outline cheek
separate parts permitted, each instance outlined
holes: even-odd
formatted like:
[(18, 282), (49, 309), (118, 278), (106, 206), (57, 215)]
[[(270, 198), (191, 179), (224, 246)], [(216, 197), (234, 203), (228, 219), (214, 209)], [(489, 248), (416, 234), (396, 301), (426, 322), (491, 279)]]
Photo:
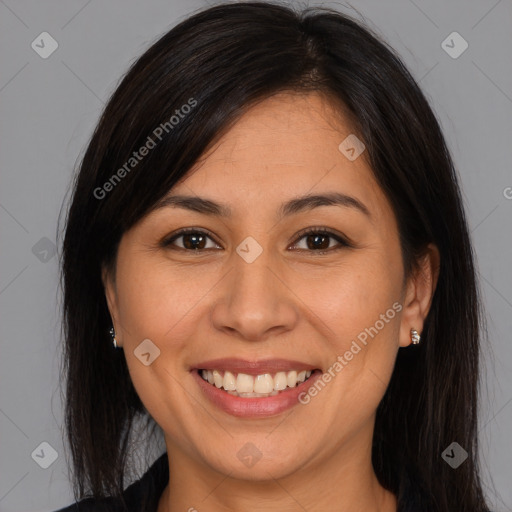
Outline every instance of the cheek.
[[(145, 407), (158, 424), (167, 432), (171, 432), (176, 436), (181, 436), (185, 428), (187, 414), (192, 414), (190, 397), (183, 390), (188, 384), (188, 376), (184, 369), (184, 361), (191, 359), (194, 347), (190, 346), (190, 338), (197, 325), (197, 315), (205, 315), (204, 304), (201, 300), (217, 279), (211, 275), (203, 275), (199, 272), (170, 271), (170, 264), (132, 257), (118, 262), (118, 299), (123, 331), (123, 347), (130, 376), (134, 386)], [(141, 342), (148, 339), (158, 348), (156, 352), (151, 344), (147, 346), (152, 362), (146, 366), (139, 357)], [(158, 354), (154, 359), (152, 354)]]
[(131, 338), (153, 338), (161, 343), (182, 339), (178, 334), (183, 331), (190, 315), (200, 309), (205, 295), (214, 285), (218, 278), (214, 271), (204, 272), (199, 266), (186, 268), (173, 267), (166, 261), (156, 261), (150, 258), (140, 258), (128, 259), (125, 264), (119, 266), (122, 277), (120, 281), (119, 296), (120, 313)]
[(327, 357), (325, 361), (325, 369), (331, 368), (336, 396), (333, 402), (337, 406), (348, 406), (353, 410), (364, 408), (367, 412), (376, 407), (382, 396), (391, 376), (398, 348), (398, 339), (402, 306), (400, 302), (402, 275), (399, 260), (383, 255), (382, 251), (368, 251), (363, 257), (353, 258), (331, 272), (328, 279), (308, 280), (296, 280), (297, 295), (308, 298), (304, 302), (317, 319), (318, 330), (322, 329)]
[[(397, 307), (393, 308), (393, 304), (400, 300), (402, 279), (400, 263), (376, 250), (346, 258), (338, 267), (329, 269), (328, 274), (324, 269), (316, 275), (309, 271), (309, 278), (304, 278), (307, 273), (297, 273), (294, 277), (293, 289), (304, 302), (328, 328), (327, 332), (331, 341), (343, 348), (346, 341), (355, 338), (361, 332), (378, 322), (378, 330), (389, 331), (388, 325), (396, 322)], [(386, 317), (381, 321), (381, 315)], [(384, 320), (386, 328), (382, 325)]]

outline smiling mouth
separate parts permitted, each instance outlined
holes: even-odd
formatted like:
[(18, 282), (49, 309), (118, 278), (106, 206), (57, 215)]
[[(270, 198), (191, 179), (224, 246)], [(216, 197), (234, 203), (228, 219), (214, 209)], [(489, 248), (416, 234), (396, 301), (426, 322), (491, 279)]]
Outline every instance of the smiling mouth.
[(275, 396), (285, 391), (296, 387), (310, 378), (313, 374), (320, 370), (286, 371), (288, 372), (281, 371), (273, 374), (267, 373), (256, 375), (251, 375), (220, 370), (213, 370), (199, 369), (198, 372), (202, 379), (217, 388), (224, 391), (233, 396), (245, 398), (262, 398)]

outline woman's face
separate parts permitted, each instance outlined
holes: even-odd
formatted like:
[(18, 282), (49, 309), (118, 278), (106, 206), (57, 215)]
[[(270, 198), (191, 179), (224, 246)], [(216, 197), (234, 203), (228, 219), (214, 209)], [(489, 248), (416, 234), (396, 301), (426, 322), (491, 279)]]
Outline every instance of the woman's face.
[[(254, 480), (277, 478), (320, 466), (352, 464), (361, 456), (369, 456), (376, 409), (390, 380), (398, 348), (410, 344), (409, 329), (414, 326), (420, 333), (428, 297), (418, 301), (412, 281), (403, 286), (404, 273), (396, 221), (389, 203), (373, 177), (371, 170), (352, 139), (339, 146), (351, 133), (351, 127), (336, 120), (328, 103), (318, 95), (279, 94), (250, 109), (166, 197), (186, 196), (190, 201), (171, 202), (154, 210), (123, 236), (118, 251), (115, 283), (105, 280), (109, 306), (135, 388), (148, 411), (162, 428), (168, 450), (178, 462)], [(235, 396), (223, 387), (244, 391), (274, 392), (272, 396)], [(201, 378), (202, 369), (212, 370), (213, 385)], [(312, 371), (311, 378), (295, 387), (295, 371), (302, 380)], [(319, 234), (302, 233), (313, 227)], [(184, 227), (193, 233), (177, 234)], [(329, 196), (331, 200), (316, 198), (310, 196)]]

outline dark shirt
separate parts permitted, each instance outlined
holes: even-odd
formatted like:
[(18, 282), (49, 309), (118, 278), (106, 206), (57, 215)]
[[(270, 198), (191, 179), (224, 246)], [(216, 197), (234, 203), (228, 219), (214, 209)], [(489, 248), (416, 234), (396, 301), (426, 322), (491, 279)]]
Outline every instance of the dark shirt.
[(163, 491), (167, 484), (169, 479), (169, 472), (167, 452), (164, 452), (153, 464), (139, 480), (137, 480), (124, 490), (123, 496), (126, 506), (125, 508), (120, 498), (116, 499), (109, 497), (99, 500), (91, 498), (85, 498), (67, 507), (60, 509), (55, 512), (157, 512), (158, 504)]

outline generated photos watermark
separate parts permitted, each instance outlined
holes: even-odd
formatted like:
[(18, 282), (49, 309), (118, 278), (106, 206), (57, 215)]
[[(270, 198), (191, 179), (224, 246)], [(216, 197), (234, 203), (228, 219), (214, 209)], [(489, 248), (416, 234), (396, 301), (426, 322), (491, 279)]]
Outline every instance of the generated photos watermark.
[[(320, 391), (354, 358), (362, 349), (356, 340), (352, 340), (350, 348), (342, 355), (338, 355), (336, 360), (307, 390), (300, 393), (297, 400), (304, 405), (308, 404), (313, 397), (317, 396)], [(392, 319), (403, 309), (401, 303), (395, 302), (385, 313), (380, 315), (379, 320), (376, 321), (373, 326), (366, 328), (357, 335), (357, 339), (362, 345), (366, 346), (368, 342), (368, 337), (374, 338), (385, 326)]]
[(147, 138), (145, 143), (136, 151), (133, 151), (132, 156), (100, 187), (96, 187), (93, 192), (94, 197), (99, 200), (104, 199), (121, 181), (129, 173), (137, 166), (162, 139), (165, 133), (167, 134), (176, 127), (197, 104), (197, 100), (191, 97), (180, 108), (175, 110), (175, 114), (170, 117), (169, 120), (159, 124)]

